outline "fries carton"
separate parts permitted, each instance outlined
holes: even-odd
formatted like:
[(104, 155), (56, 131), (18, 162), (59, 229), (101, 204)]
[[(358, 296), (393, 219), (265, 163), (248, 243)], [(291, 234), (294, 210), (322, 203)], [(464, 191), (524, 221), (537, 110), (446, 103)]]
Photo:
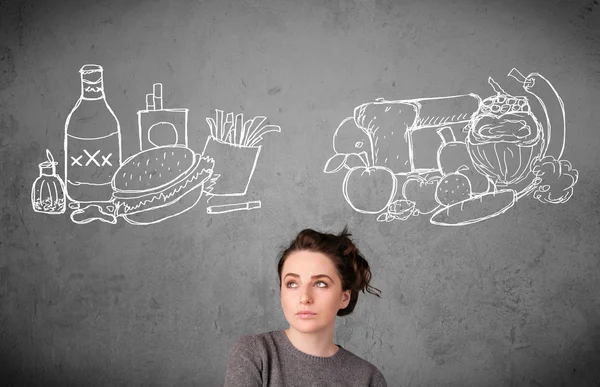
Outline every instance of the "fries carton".
[(246, 194), (260, 153), (261, 147), (260, 143), (267, 132), (280, 132), (280, 127), (275, 125), (264, 125), (266, 117), (260, 116), (244, 121), (243, 114), (228, 113), (224, 115), (222, 110), (216, 110), (215, 118), (205, 118), (211, 130), (204, 147), (203, 156), (209, 156), (215, 160), (213, 175), (216, 179), (216, 183), (212, 188), (211, 194), (217, 196), (241, 196)]

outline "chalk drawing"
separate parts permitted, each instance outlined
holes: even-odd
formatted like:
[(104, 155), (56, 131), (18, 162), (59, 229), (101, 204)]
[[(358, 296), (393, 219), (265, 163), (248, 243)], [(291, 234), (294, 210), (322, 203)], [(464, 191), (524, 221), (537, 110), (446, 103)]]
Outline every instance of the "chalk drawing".
[(64, 182), (56, 172), (57, 161), (56, 163), (50, 151), (46, 150), (47, 160), (39, 164), (39, 175), (32, 185), (31, 200), (32, 206), (35, 212), (50, 214), (64, 214), (66, 207)]
[(153, 94), (146, 94), (146, 109), (138, 111), (138, 124), (140, 144), (140, 150), (145, 150), (160, 146), (173, 145), (179, 145), (188, 146), (188, 108), (163, 108), (163, 87), (162, 83), (155, 83), (153, 86)]
[(266, 117), (258, 116), (245, 121), (243, 114), (226, 113), (216, 109), (216, 118), (206, 117), (210, 132), (202, 152), (198, 153), (188, 147), (188, 108), (165, 108), (163, 83), (153, 83), (152, 92), (145, 95), (145, 109), (138, 111), (139, 151), (122, 162), (121, 131), (119, 121), (107, 101), (104, 89), (104, 71), (101, 65), (86, 64), (79, 70), (81, 87), (80, 97), (66, 119), (64, 145), (64, 182), (56, 172), (57, 164), (48, 149), (47, 160), (39, 164), (40, 174), (32, 185), (31, 200), (33, 211), (50, 214), (63, 214), (69, 206), (71, 220), (79, 225), (97, 221), (116, 225), (119, 219), (135, 225), (149, 225), (158, 223), (188, 211), (200, 202), (203, 197), (208, 201), (216, 197), (236, 197), (234, 202), (211, 203), (206, 210), (208, 214), (220, 214), (262, 208), (261, 200), (240, 201), (239, 197), (246, 195), (257, 164), (264, 135), (271, 132), (282, 132), (280, 127), (269, 123)]
[(518, 81), (528, 95), (516, 96), (507, 93), (491, 77), (487, 80), (496, 94), (482, 100), (476, 93), (444, 97), (392, 100), (379, 99), (357, 106), (353, 116), (344, 118), (333, 135), (334, 155), (329, 158), (324, 168), (325, 173), (346, 172), (342, 187), (344, 199), (356, 212), (376, 215), (379, 222), (404, 221), (413, 216), (428, 215), (432, 224), (444, 226), (462, 226), (486, 220), (504, 213), (523, 197), (530, 196), (544, 203), (563, 203), (570, 199), (579, 174), (569, 161), (561, 159), (565, 146), (566, 124), (564, 103), (553, 85), (539, 73), (531, 73), (526, 77), (513, 68), (508, 75)]
[(121, 163), (121, 134), (119, 121), (107, 101), (104, 90), (104, 78), (102, 65), (86, 64), (80, 70), (81, 91), (80, 97), (67, 117), (65, 124), (64, 149), (64, 178), (66, 185), (66, 193), (69, 200), (75, 203), (105, 203), (111, 201), (112, 194), (111, 179)]
[(152, 224), (160, 222), (187, 211), (197, 203), (204, 192), (203, 187), (212, 175), (214, 166), (214, 160), (208, 157), (203, 157), (183, 145), (167, 145), (153, 148), (137, 153), (126, 160), (117, 171), (112, 181), (113, 194), (116, 216), (122, 218), (132, 224)]
[(242, 210), (249, 210), (257, 208), (261, 208), (261, 201), (249, 201), (251, 202), (228, 204), (211, 206), (207, 208), (207, 213), (211, 214), (215, 214), (224, 213)]
[(116, 224), (117, 222), (117, 217), (115, 213), (115, 205), (108, 203), (98, 203), (96, 204), (88, 204), (82, 207), (76, 209), (71, 213), (70, 217), (73, 222), (79, 224), (86, 224), (97, 220), (105, 223)]
[[(249, 185), (253, 176), (262, 147), (261, 143), (265, 134), (273, 132), (281, 133), (281, 126), (269, 124), (266, 116), (257, 116), (251, 119), (245, 120), (242, 113), (235, 114), (231, 112), (224, 114), (223, 110), (215, 109), (215, 118), (209, 117), (205, 118), (210, 132), (201, 155), (210, 157), (215, 160), (214, 172), (210, 189), (206, 190), (210, 201), (214, 197), (235, 197), (247, 195)], [(220, 214), (235, 211), (255, 209), (261, 207), (261, 201), (250, 201), (239, 203), (226, 203), (206, 208), (208, 214)]]

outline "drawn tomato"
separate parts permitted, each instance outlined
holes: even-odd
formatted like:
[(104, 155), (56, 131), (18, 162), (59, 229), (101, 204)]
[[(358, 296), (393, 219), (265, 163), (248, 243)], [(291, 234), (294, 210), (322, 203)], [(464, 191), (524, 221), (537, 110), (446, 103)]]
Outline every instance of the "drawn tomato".
[(439, 205), (435, 198), (435, 194), (438, 183), (442, 176), (435, 176), (430, 178), (426, 178), (421, 176), (410, 176), (404, 183), (402, 187), (402, 194), (404, 198), (415, 203), (415, 215), (431, 213), (437, 209)]

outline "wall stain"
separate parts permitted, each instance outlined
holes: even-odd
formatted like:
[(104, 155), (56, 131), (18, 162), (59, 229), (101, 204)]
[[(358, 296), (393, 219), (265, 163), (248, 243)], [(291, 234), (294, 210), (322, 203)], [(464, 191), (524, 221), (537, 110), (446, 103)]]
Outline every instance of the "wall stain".
[(0, 90), (6, 89), (11, 86), (17, 76), (15, 68), (12, 50), (8, 47), (4, 46), (0, 46)]
[(14, 116), (9, 114), (7, 121), (4, 118), (0, 119), (0, 152), (3, 147), (7, 145), (8, 143), (7, 139), (11, 139), (17, 134), (18, 130), (18, 124)]

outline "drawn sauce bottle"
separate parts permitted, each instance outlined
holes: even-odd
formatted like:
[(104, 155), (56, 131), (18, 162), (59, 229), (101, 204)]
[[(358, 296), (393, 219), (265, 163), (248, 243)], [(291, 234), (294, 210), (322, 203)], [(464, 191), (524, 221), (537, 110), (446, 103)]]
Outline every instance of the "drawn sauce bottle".
[(46, 149), (47, 160), (39, 164), (39, 175), (32, 186), (31, 199), (34, 211), (36, 212), (50, 214), (61, 214), (65, 212), (65, 203), (64, 184), (60, 177), (56, 173), (56, 163), (50, 151)]
[(103, 85), (103, 69), (100, 65), (87, 64), (80, 69), (81, 83), (81, 96), (66, 119), (64, 151), (65, 157), (65, 180), (68, 199), (73, 202), (110, 202), (112, 195), (111, 179), (120, 165), (122, 159), (121, 138), (119, 121), (106, 100)]

